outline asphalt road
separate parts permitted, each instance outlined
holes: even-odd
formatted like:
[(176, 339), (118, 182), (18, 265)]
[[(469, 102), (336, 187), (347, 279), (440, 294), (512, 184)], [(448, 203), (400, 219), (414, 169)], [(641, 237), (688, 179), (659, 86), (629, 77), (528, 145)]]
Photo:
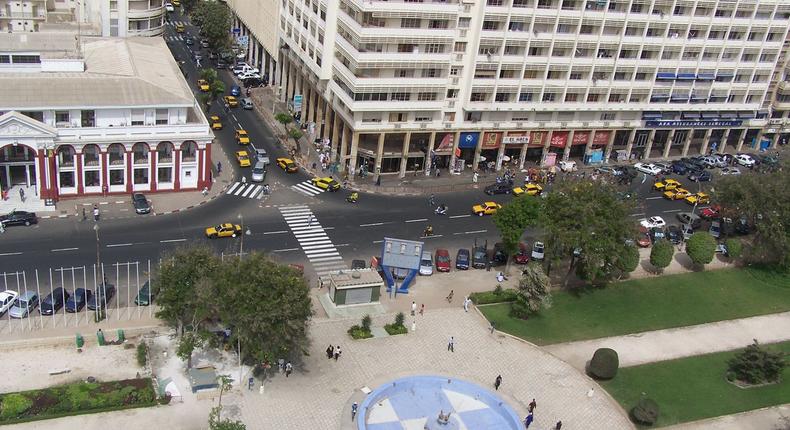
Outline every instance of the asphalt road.
[[(448, 216), (436, 216), (426, 197), (399, 197), (363, 194), (357, 204), (346, 203), (344, 192), (327, 192), (311, 197), (294, 191), (291, 186), (309, 179), (304, 172), (288, 174), (272, 165), (265, 180), (272, 185), (273, 193), (265, 202), (231, 195), (222, 195), (211, 202), (188, 211), (158, 216), (139, 216), (135, 218), (99, 221), (98, 236), (92, 220), (84, 221), (74, 218), (41, 220), (37, 226), (8, 228), (0, 243), (0, 274), (21, 271), (46, 271), (50, 268), (92, 266), (97, 260), (97, 242), (99, 258), (105, 266), (118, 262), (154, 262), (169, 250), (188, 243), (205, 242), (219, 251), (230, 254), (254, 250), (270, 252), (283, 262), (304, 264), (312, 276), (302, 248), (280, 212), (280, 206), (308, 205), (347, 264), (354, 258), (369, 259), (371, 255), (380, 254), (381, 242), (385, 236), (418, 240), (427, 224), (433, 225), (435, 236), (424, 239), (429, 249), (448, 248), (453, 256), (459, 247), (471, 248), (475, 240), (493, 245), (498, 235), (490, 217), (471, 216), (470, 208), (474, 204), (492, 200), (502, 203), (514, 198), (509, 195), (490, 197), (478, 191), (437, 195), (436, 202), (448, 204)], [(235, 152), (234, 129), (239, 126), (247, 130), (254, 145), (263, 145), (269, 152), (272, 160), (284, 154), (271, 131), (254, 111), (237, 108), (230, 112), (231, 124), (226, 118), (224, 129), (216, 132), (216, 145), (221, 145), (229, 157)], [(640, 175), (630, 188), (640, 196), (640, 204), (632, 216), (636, 219), (662, 214), (671, 224), (677, 212), (691, 210), (684, 201), (671, 202), (650, 191), (653, 179)], [(224, 222), (242, 223), (249, 234), (239, 238), (208, 240), (203, 234), (205, 227)], [(179, 40), (169, 44), (177, 59), (186, 60), (184, 67), (193, 88), (199, 74), (185, 44)], [(234, 175), (249, 174), (249, 168), (242, 169), (235, 164), (223, 167), (223, 176), (232, 170)], [(219, 71), (229, 91), (233, 83), (229, 71)], [(187, 25), (187, 31), (199, 42), (196, 28)], [(170, 26), (167, 35), (169, 40), (175, 34)], [(223, 107), (215, 106), (211, 112), (221, 112)], [(202, 66), (209, 65), (206, 54)]]

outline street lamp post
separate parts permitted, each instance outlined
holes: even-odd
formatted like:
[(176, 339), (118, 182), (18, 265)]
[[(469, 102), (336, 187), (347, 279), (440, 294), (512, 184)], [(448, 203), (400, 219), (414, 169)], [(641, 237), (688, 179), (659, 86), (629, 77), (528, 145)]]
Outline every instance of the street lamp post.
[(241, 227), (240, 251), (239, 256), (239, 260), (240, 262), (243, 256), (243, 249), (244, 229), (244, 225), (243, 216), (240, 212), (237, 217), (240, 221)]

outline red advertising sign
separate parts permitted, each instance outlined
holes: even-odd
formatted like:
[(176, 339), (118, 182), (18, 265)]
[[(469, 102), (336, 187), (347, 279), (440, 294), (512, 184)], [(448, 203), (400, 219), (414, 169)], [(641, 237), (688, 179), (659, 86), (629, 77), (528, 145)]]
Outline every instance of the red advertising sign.
[(452, 150), (454, 142), (454, 133), (446, 133), (439, 143), (439, 145), (433, 150), (437, 153), (444, 152), (450, 153)]
[(596, 131), (593, 138), (593, 145), (608, 145), (610, 137), (612, 132), (610, 131)]
[(590, 131), (575, 131), (573, 135), (572, 141), (571, 145), (585, 145), (588, 143), (590, 135)]
[(545, 143), (547, 132), (545, 131), (532, 131), (530, 134), (529, 147), (544, 147)]
[(556, 131), (551, 134), (550, 146), (554, 147), (563, 148), (567, 145), (569, 132), (565, 131)]
[(494, 132), (496, 133), (488, 132), (484, 134), (481, 149), (496, 149), (500, 146), (500, 142), (502, 137), (502, 133)]

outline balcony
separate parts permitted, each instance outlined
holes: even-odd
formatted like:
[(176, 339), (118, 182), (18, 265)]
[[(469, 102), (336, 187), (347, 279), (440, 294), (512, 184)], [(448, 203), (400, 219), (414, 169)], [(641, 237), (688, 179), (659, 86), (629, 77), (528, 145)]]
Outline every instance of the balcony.
[(336, 38), (336, 46), (349, 57), (352, 63), (351, 68), (394, 68), (405, 67), (410, 68), (418, 65), (423, 66), (435, 65), (440, 66), (446, 66), (450, 64), (452, 53), (444, 53), (440, 54), (432, 53), (412, 53), (390, 52), (360, 52), (352, 45), (342, 38)]
[(211, 134), (208, 124), (193, 124), (171, 125), (123, 126), (81, 128), (61, 128), (57, 130), (60, 141), (80, 143), (84, 140), (89, 140), (93, 143), (106, 142), (116, 142), (120, 140), (130, 140), (151, 142), (166, 141), (191, 140), (204, 139)]
[(339, 59), (335, 59), (333, 66), (336, 72), (341, 75), (346, 84), (354, 91), (370, 89), (391, 88), (437, 89), (444, 90), (449, 84), (449, 78), (433, 78), (411, 77), (407, 78), (389, 77), (356, 77)]
[(387, 13), (413, 13), (416, 9), (421, 13), (446, 14), (448, 18), (457, 17), (459, 10), (459, 0), (453, 0), (442, 1), (434, 0), (427, 0), (423, 2), (411, 2), (394, 0), (390, 1), (347, 0), (356, 8), (363, 12), (381, 12), (385, 17)]

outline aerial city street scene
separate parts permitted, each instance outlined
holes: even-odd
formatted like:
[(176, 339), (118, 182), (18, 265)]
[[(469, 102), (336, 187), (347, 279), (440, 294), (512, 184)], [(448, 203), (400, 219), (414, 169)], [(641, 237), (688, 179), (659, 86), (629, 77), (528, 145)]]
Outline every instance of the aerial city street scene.
[(0, 0), (0, 364), (0, 426), (20, 430), (182, 429), (187, 430), (607, 430), (661, 428), (676, 430), (790, 430), (790, 0)]

